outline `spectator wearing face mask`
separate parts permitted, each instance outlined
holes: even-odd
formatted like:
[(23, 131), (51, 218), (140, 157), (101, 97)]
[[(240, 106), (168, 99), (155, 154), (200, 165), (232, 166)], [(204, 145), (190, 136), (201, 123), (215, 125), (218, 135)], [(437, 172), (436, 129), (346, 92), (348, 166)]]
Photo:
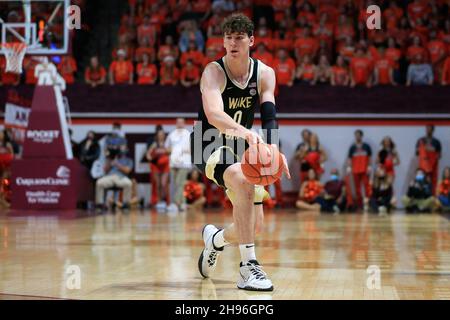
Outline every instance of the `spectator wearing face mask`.
[(338, 169), (332, 169), (330, 173), (331, 173), (330, 180), (325, 183), (323, 195), (319, 197), (318, 202), (320, 203), (322, 212), (333, 212), (337, 214), (346, 209), (346, 190), (344, 181), (340, 178)]
[(403, 197), (402, 201), (407, 213), (428, 212), (432, 212), (435, 200), (432, 194), (432, 189), (431, 182), (427, 178), (424, 171), (420, 168), (417, 168), (414, 180), (410, 184), (407, 193), (407, 195)]
[(107, 137), (105, 141), (105, 143), (106, 155), (111, 158), (113, 158), (118, 154), (121, 147), (127, 145), (127, 141), (124, 136), (123, 132), (121, 130), (121, 124), (116, 122), (117, 123), (113, 123), (112, 130), (112, 131)]
[(389, 213), (393, 205), (393, 194), (392, 177), (387, 174), (385, 169), (381, 165), (376, 170), (372, 186), (372, 192), (371, 197), (369, 201), (370, 210), (375, 213), (379, 213), (380, 215), (384, 215), (387, 213)]

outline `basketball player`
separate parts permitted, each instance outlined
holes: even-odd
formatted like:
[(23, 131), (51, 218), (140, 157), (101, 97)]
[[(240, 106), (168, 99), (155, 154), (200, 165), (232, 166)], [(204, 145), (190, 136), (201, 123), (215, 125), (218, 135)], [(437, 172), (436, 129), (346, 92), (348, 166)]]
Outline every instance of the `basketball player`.
[[(203, 228), (202, 235), (205, 245), (198, 262), (199, 271), (203, 277), (207, 278), (211, 276), (216, 266), (217, 258), (227, 244), (238, 242), (241, 256), (240, 275), (237, 284), (239, 289), (258, 291), (272, 291), (274, 286), (256, 259), (254, 239), (256, 233), (261, 230), (263, 221), (263, 200), (269, 197), (263, 187), (250, 184), (246, 179), (241, 169), (240, 158), (245, 148), (251, 145), (264, 142), (263, 138), (251, 130), (258, 99), (260, 103), (262, 128), (266, 130), (265, 137), (268, 144), (274, 141), (277, 127), (274, 93), (275, 85), (275, 74), (272, 68), (249, 56), (250, 47), (254, 44), (253, 25), (250, 19), (241, 14), (234, 14), (225, 19), (222, 28), (226, 53), (224, 57), (207, 65), (202, 75), (200, 86), (202, 97), (203, 107), (199, 112), (199, 118), (191, 135), (191, 152), (192, 162), (210, 179), (220, 186), (224, 188), (233, 205), (233, 224), (221, 230), (210, 224)], [(290, 178), (286, 160), (283, 155), (283, 172)]]

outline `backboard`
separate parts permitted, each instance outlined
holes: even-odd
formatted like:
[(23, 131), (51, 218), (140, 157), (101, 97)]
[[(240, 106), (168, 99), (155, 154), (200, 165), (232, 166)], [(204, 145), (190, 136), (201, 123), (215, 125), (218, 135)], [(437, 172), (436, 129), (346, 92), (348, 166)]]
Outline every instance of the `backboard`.
[[(67, 53), (69, 48), (69, 28), (67, 27), (68, 13), (68, 9), (70, 5), (70, 0), (0, 0), (0, 39), (2, 44), (10, 42), (23, 42), (28, 45), (26, 55), (44, 55), (48, 56), (63, 55)], [(4, 53), (3, 47), (0, 52)]]

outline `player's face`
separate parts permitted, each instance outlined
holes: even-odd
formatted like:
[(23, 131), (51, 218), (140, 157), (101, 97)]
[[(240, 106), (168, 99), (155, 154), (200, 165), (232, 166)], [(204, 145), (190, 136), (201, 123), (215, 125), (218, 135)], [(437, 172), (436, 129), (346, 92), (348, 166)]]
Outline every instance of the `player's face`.
[(254, 36), (249, 37), (246, 33), (239, 33), (228, 33), (224, 35), (224, 47), (228, 55), (234, 58), (244, 56), (248, 56), (249, 52), (249, 48), (254, 44)]

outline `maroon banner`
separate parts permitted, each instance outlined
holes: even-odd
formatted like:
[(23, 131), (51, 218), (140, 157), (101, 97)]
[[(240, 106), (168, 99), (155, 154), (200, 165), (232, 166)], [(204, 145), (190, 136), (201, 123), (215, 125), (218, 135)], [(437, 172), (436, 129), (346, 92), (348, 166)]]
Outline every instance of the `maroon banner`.
[(62, 132), (60, 117), (57, 105), (57, 99), (53, 86), (36, 86), (33, 98), (31, 111), (25, 136), (23, 151), (23, 158), (28, 159), (32, 158), (67, 159)]
[(75, 209), (78, 201), (92, 200), (93, 194), (93, 185), (89, 177), (89, 173), (87, 169), (79, 163), (77, 159), (70, 160), (52, 159), (33, 159), (31, 160), (17, 160), (12, 162), (11, 192), (12, 194), (11, 205), (12, 209), (40, 210), (45, 209), (49, 210), (56, 209)]

